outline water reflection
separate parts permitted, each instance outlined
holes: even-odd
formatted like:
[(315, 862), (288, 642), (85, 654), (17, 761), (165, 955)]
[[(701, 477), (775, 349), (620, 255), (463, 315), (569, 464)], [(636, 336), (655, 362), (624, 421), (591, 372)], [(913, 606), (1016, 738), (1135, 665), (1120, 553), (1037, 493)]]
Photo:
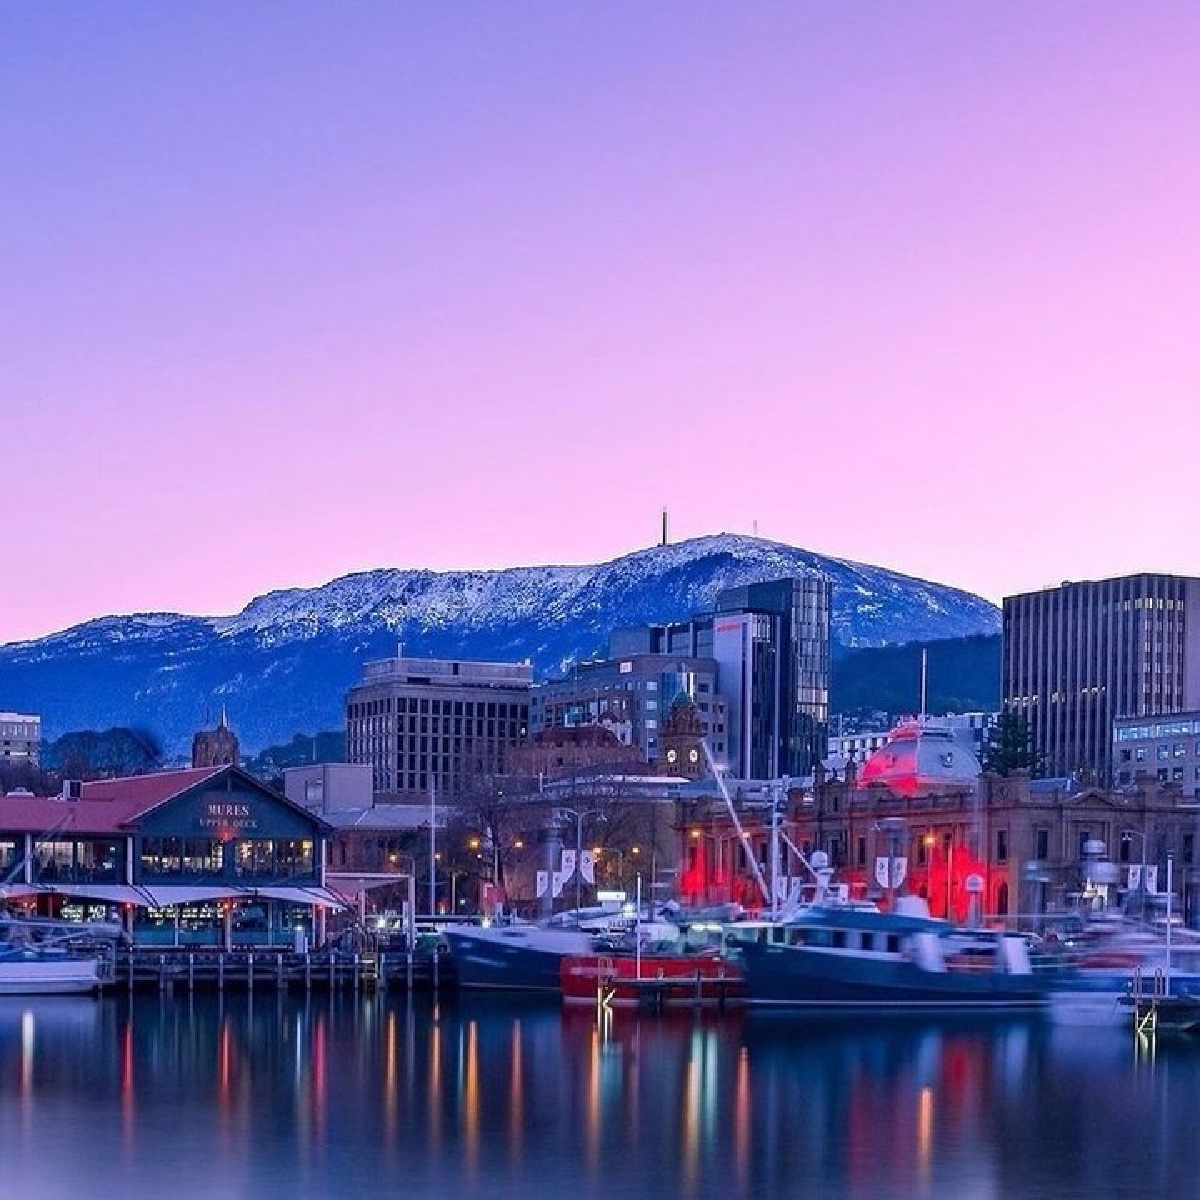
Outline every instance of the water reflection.
[(1189, 1194), (1200, 1164), (1189, 1102), (1200, 1084), (1200, 1048), (1161, 1045), (1154, 1059), (1138, 1059), (1129, 1036), (1022, 1024), (954, 1028), (810, 1026), (789, 1021), (596, 1018), (594, 1013), (476, 1003), (441, 1006), (345, 997), (291, 1001), (270, 996), (221, 1000), (0, 1001), (0, 1122), (6, 1190), (27, 1200), (90, 1194), (98, 1177), (131, 1197), (325, 1196), (401, 1192), (430, 1196), (623, 1197), (827, 1195), (832, 1196), (1120, 1196), (1153, 1189)]

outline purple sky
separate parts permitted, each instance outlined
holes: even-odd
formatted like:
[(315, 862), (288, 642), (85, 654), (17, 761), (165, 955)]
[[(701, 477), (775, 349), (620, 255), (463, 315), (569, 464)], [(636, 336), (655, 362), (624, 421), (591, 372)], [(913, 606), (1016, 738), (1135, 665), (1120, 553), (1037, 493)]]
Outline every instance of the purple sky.
[(1200, 10), (1195, 1), (863, 3), (414, 3), (98, 4), (58, 1), (0, 8), (0, 418), (4, 545), (0, 640), (31, 636), (107, 611), (234, 611), (256, 593), (376, 565), (483, 566), (599, 560), (653, 542), (664, 503), (677, 536), (745, 530), (967, 587), (993, 597), (1062, 580), (1150, 568), (1200, 574)]

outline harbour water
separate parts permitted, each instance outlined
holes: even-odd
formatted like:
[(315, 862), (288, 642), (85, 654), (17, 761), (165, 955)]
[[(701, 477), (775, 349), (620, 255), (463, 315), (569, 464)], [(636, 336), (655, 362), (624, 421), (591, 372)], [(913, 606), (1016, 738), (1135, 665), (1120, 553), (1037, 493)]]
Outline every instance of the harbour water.
[(1120, 1197), (1146, 1194), (1193, 1195), (1200, 1175), (1200, 1140), (1194, 1134), (1194, 1097), (1200, 1093), (1200, 1045), (1181, 1041), (1140, 1048), (1129, 1031), (1059, 1028), (1028, 1021), (956, 1026), (826, 1024), (743, 1016), (598, 1019), (594, 1008), (567, 1014), (555, 1006), (516, 1007), (483, 999), (455, 1003), (335, 994), (305, 999), (282, 996), (0, 1000), (0, 1173), (6, 1194), (26, 1200), (117, 1194), (128, 1200), (285, 1196), (298, 1199), (348, 1196), (642, 1198), (812, 1195), (826, 1197)]

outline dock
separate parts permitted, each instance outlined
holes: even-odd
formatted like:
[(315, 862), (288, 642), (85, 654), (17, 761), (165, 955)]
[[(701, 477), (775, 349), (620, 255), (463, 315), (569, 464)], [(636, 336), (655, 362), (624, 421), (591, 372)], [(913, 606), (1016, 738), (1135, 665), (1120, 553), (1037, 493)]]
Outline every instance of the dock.
[(452, 972), (444, 956), (397, 951), (369, 951), (360, 953), (296, 952), (284, 948), (226, 949), (141, 948), (119, 950), (109, 960), (105, 988), (109, 992), (131, 991), (187, 992), (210, 991), (247, 993), (262, 990), (309, 992), (412, 990), (436, 991), (451, 982)]

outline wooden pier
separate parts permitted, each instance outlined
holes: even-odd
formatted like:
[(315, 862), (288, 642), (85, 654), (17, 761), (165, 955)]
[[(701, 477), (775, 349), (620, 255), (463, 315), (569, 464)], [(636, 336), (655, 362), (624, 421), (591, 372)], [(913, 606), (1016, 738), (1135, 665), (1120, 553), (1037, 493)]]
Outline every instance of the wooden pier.
[(353, 953), (296, 952), (268, 947), (227, 951), (214, 949), (140, 948), (118, 951), (111, 959), (105, 988), (111, 992), (156, 990), (161, 992), (234, 991), (250, 993), (261, 990), (313, 992), (320, 991), (437, 990), (450, 980), (444, 956), (392, 951)]

